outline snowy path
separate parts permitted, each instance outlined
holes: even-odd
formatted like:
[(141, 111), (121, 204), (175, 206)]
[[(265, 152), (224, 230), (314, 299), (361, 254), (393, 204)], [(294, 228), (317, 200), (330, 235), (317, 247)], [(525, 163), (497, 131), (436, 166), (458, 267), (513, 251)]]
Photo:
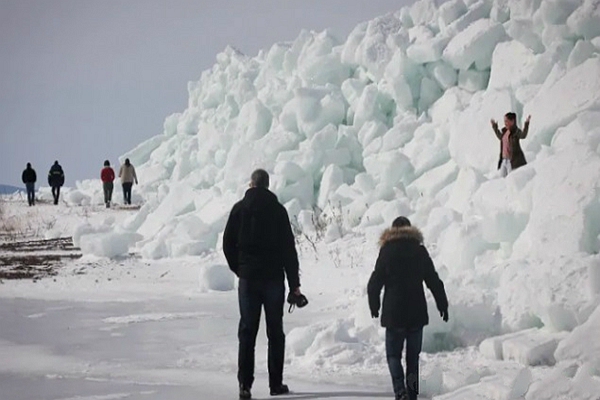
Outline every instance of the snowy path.
[[(237, 313), (235, 309), (235, 293), (216, 295), (187, 300), (172, 299), (137, 302), (102, 302), (46, 301), (15, 299), (0, 299), (0, 371), (0, 400), (65, 399), (215, 399), (236, 398), (235, 370)], [(355, 399), (390, 398), (388, 388), (356, 387), (343, 387), (287, 380), (296, 394), (287, 398), (302, 399)], [(265, 339), (261, 331), (257, 352), (257, 381), (254, 392), (255, 399), (268, 398), (264, 365)]]

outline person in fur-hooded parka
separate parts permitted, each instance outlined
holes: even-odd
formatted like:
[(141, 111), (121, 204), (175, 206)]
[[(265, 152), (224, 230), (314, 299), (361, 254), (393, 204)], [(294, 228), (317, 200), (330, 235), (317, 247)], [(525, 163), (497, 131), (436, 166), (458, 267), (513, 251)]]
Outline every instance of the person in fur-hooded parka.
[(435, 299), (437, 307), (443, 318), (447, 318), (448, 303), (443, 283), (437, 273), (429, 254), (423, 244), (423, 236), (418, 229), (410, 225), (408, 219), (399, 216), (390, 229), (385, 230), (380, 239), (380, 253), (368, 285), (368, 293), (370, 309), (373, 316), (378, 316), (381, 304), (380, 299), (381, 290), (385, 287), (381, 323), (384, 328), (421, 328), (429, 323), (423, 281), (431, 291)]
[[(380, 251), (376, 266), (368, 284), (368, 294), (371, 313), (375, 319), (379, 316), (381, 290), (385, 287), (381, 323), (386, 329), (386, 356), (391, 376), (396, 400), (417, 400), (419, 392), (419, 357), (422, 347), (423, 327), (428, 324), (427, 306), (423, 286), (424, 281), (433, 294), (440, 314), (444, 321), (448, 322), (448, 303), (443, 283), (436, 272), (432, 261), (423, 244), (423, 237), (420, 231), (412, 226), (406, 217), (398, 217), (390, 228), (383, 233), (380, 240)], [(406, 374), (402, 365), (402, 354), (405, 341), (406, 343)]]

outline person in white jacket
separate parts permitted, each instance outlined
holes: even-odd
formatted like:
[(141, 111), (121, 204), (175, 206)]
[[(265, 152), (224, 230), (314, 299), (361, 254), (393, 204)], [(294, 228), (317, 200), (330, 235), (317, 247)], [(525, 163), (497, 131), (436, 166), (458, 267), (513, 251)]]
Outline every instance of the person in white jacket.
[(124, 199), (125, 204), (131, 205), (131, 199), (132, 187), (134, 183), (138, 185), (138, 180), (134, 166), (131, 164), (129, 159), (126, 159), (124, 164), (120, 167), (119, 176), (122, 184)]

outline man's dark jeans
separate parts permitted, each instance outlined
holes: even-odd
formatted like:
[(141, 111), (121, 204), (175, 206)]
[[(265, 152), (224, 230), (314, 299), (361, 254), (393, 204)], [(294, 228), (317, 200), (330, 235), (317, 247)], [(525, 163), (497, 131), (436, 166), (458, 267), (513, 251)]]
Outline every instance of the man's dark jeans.
[(238, 293), (239, 298), (240, 318), (238, 335), (239, 341), (238, 368), (238, 378), (239, 384), (247, 388), (251, 388), (254, 381), (255, 355), (255, 346), (260, 320), (262, 307), (264, 307), (267, 327), (268, 345), (268, 359), (269, 383), (270, 387), (277, 387), (282, 384), (284, 363), (285, 337), (283, 329), (283, 320), (285, 293), (284, 281), (280, 280), (258, 280), (240, 279)]
[[(393, 386), (395, 394), (401, 393), (405, 390), (407, 391), (411, 400), (416, 399), (419, 392), (419, 357), (422, 347), (422, 339), (423, 329), (398, 329), (388, 328), (386, 331), (386, 348), (387, 360), (392, 379)], [(404, 343), (406, 340), (406, 378), (401, 362)]]
[(131, 198), (133, 182), (124, 182), (122, 184), (124, 199), (124, 203), (130, 205), (131, 205)]
[(26, 187), (27, 193), (28, 202), (29, 206), (31, 206), (35, 205), (35, 183), (26, 183)]
[(59, 202), (60, 192), (61, 187), (59, 186), (52, 186), (52, 192), (54, 203), (54, 205), (58, 205)]

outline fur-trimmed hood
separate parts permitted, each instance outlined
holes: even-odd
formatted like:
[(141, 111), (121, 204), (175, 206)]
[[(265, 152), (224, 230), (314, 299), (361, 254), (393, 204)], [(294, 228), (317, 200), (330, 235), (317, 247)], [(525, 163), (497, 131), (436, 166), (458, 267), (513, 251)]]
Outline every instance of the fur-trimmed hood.
[(393, 227), (388, 229), (383, 232), (379, 240), (379, 246), (382, 247), (386, 244), (392, 241), (399, 240), (416, 240), (419, 244), (423, 244), (424, 239), (422, 233), (418, 228), (411, 226), (406, 227), (397, 228)]

